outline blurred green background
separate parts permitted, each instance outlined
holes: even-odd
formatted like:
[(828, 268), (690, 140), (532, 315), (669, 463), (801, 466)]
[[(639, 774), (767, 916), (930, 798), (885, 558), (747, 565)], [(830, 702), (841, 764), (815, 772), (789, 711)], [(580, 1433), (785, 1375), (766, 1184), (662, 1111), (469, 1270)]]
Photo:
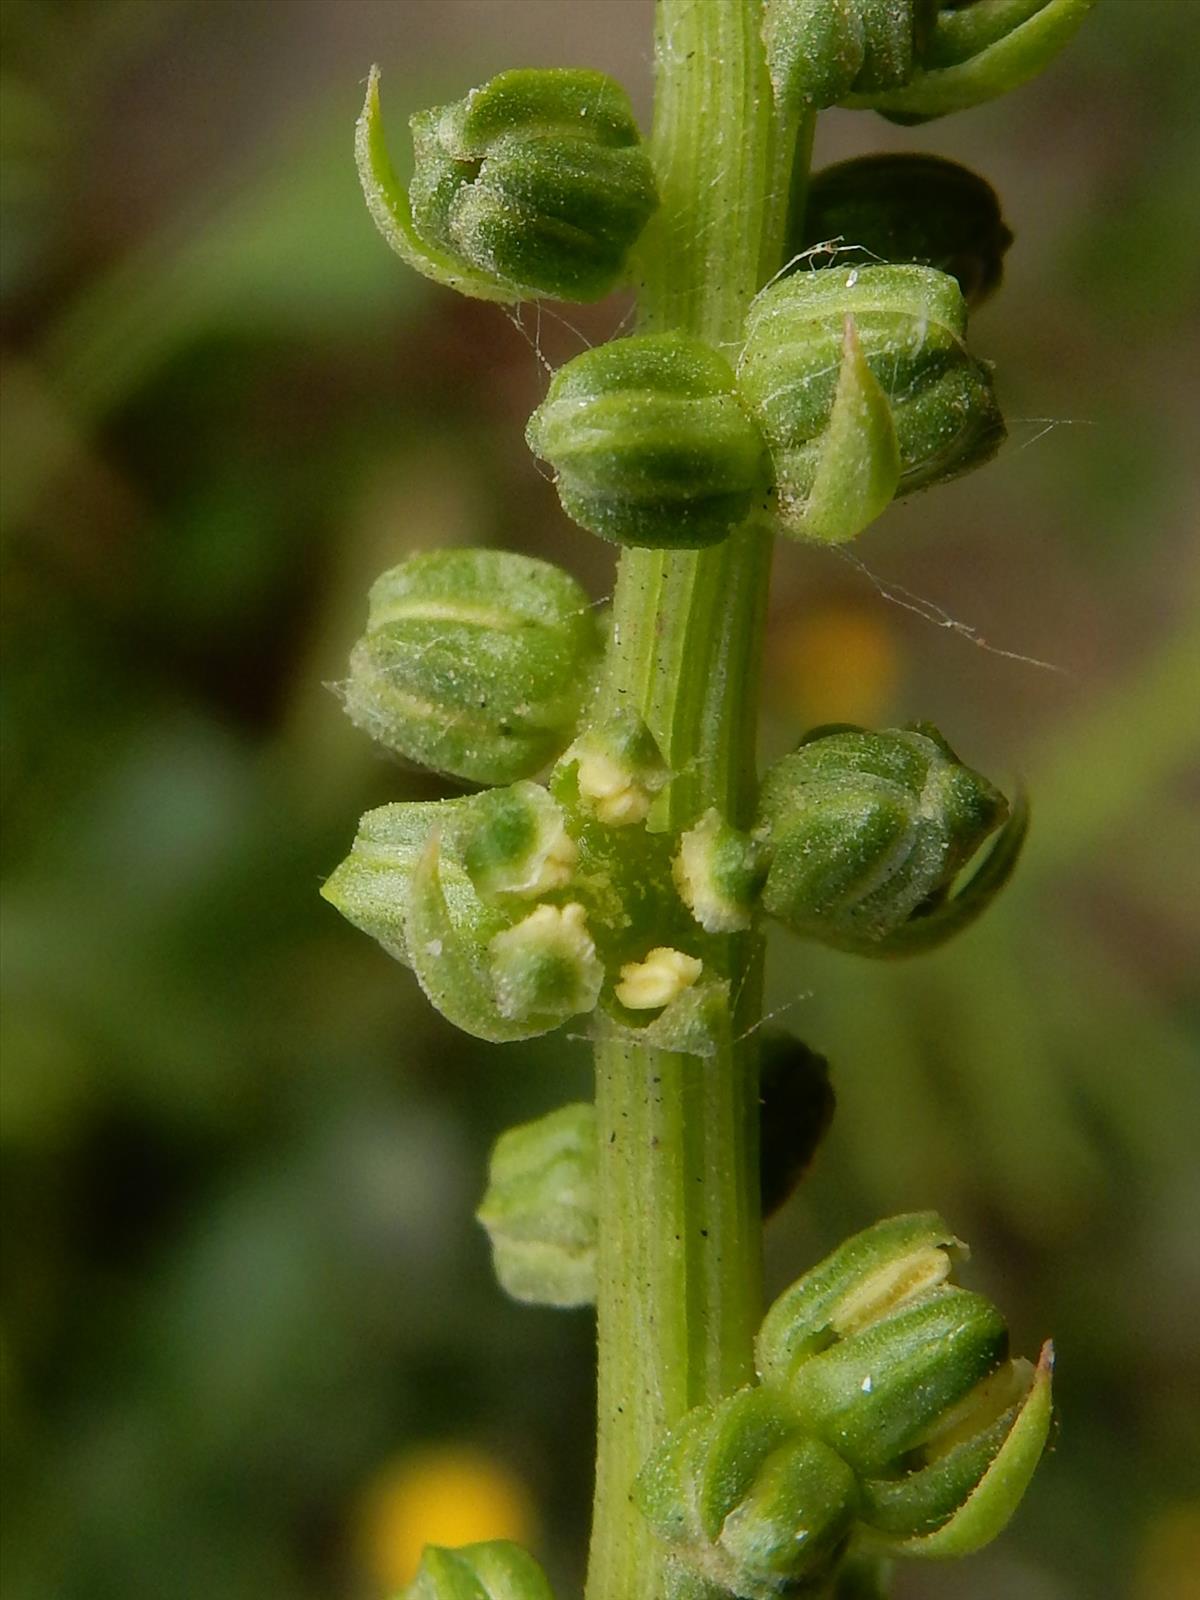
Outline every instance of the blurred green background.
[[(4, 1299), (0, 1362), (5, 1442), (2, 1589), (7, 1600), (378, 1600), (403, 1579), (419, 1534), (508, 1528), (530, 1539), (567, 1595), (577, 1592), (588, 1505), (592, 1428), (591, 1318), (514, 1308), (499, 1295), (473, 1214), (490, 1142), (508, 1124), (589, 1092), (586, 1048), (574, 1039), (489, 1050), (453, 1033), (420, 999), (412, 979), (317, 898), (368, 806), (442, 791), (381, 756), (342, 719), (335, 691), (373, 576), (415, 547), (488, 541), (564, 559), (600, 597), (611, 587), (611, 552), (568, 526), (520, 439), (553, 364), (618, 327), (625, 304), (512, 323), (410, 276), (377, 238), (359, 201), (348, 148), (367, 64), (378, 59), (400, 165), (406, 115), (515, 64), (590, 64), (615, 72), (650, 111), (650, 0), (3, 0)], [(895, 509), (855, 547), (865, 569), (831, 554), (781, 548), (772, 611), (764, 750), (773, 754), (813, 720), (932, 718), (976, 765), (1028, 782), (1036, 820), (1019, 879), (985, 922), (947, 952), (892, 969), (778, 942), (769, 1004), (833, 1061), (840, 1114), (808, 1184), (768, 1233), (771, 1288), (878, 1213), (937, 1205), (976, 1247), (975, 1280), (1003, 1301), (1023, 1350), (1056, 1335), (1062, 1427), (1030, 1502), (1001, 1544), (962, 1568), (905, 1573), (908, 1600), (1185, 1600), (1200, 1570), (1197, 934), (1200, 660), (1196, 415), (1200, 8), (1191, 0), (1107, 0), (1055, 69), (1004, 102), (913, 131), (842, 112), (822, 119), (819, 163), (876, 148), (936, 150), (975, 165), (1000, 189), (1016, 238), (1002, 295), (977, 318), (975, 344), (996, 366), (1013, 438), (983, 473)]]

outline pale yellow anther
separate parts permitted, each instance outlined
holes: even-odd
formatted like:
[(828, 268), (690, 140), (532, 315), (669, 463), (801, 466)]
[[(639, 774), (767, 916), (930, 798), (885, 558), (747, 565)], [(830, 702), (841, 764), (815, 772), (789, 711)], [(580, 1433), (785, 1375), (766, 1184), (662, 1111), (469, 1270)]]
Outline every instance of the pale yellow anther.
[(566, 887), (571, 880), (578, 857), (578, 847), (560, 823), (554, 836), (544, 843), (542, 852), (538, 857), (534, 874), (514, 892), (530, 897)]
[(606, 752), (585, 749), (579, 756), (577, 775), (580, 796), (591, 805), (599, 820), (611, 826), (629, 825), (643, 821), (649, 812), (652, 796), (632, 771)]
[(713, 849), (722, 825), (721, 813), (711, 807), (696, 826), (681, 835), (679, 853), (672, 864), (673, 879), (681, 897), (699, 924), (710, 933), (723, 933), (744, 930), (751, 926), (750, 910), (721, 894), (713, 878)]
[(643, 961), (624, 965), (621, 970), (621, 980), (614, 993), (621, 1004), (632, 1010), (645, 1010), (662, 1008), (695, 983), (701, 974), (703, 964), (701, 960), (671, 947), (658, 947), (650, 951)]

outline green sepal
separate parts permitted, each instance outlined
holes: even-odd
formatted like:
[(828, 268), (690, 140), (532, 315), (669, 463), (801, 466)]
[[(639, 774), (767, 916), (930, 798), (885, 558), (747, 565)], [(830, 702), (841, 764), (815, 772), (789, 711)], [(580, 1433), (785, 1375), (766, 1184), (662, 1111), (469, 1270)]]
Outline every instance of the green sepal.
[(851, 107), (874, 109), (890, 119), (906, 124), (921, 122), (978, 105), (1019, 87), (1039, 74), (1072, 38), (1097, 0), (976, 0), (970, 5), (940, 10), (922, 55), (922, 65), (905, 85), (848, 94), (841, 103)]
[(558, 1013), (509, 1014), (501, 1006), (489, 960), (488, 946), (477, 936), (467, 936), (453, 919), (440, 869), (441, 841), (436, 830), (430, 837), (414, 869), (407, 934), (413, 970), (428, 999), (443, 1016), (462, 1031), (489, 1042), (509, 1042), (536, 1037), (557, 1027), (566, 1018)]
[(521, 298), (511, 285), (503, 285), (422, 239), (415, 228), (409, 198), (396, 175), (387, 150), (382, 121), (379, 87), (381, 72), (375, 64), (370, 68), (365, 103), (355, 128), (355, 153), (360, 183), (372, 220), (387, 243), (408, 265), (435, 282), (469, 296), (501, 302), (510, 302)]
[(842, 252), (861, 251), (864, 259), (893, 264), (922, 264), (954, 277), (969, 308), (979, 306), (1000, 284), (1004, 255), (1013, 241), (994, 190), (983, 178), (962, 165), (930, 154), (889, 152), (873, 154), (837, 163), (816, 173), (809, 182), (802, 225), (790, 242), (788, 255), (805, 256), (812, 266), (821, 267), (823, 244), (835, 248), (829, 264), (845, 266)]
[(1029, 826), (1029, 804), (1026, 796), (1019, 792), (1011, 804), (1010, 815), (980, 864), (967, 881), (926, 908), (920, 908), (908, 921), (862, 952), (885, 958), (899, 958), (918, 954), (940, 946), (973, 924), (986, 910), (1009, 881), (1020, 857)]
[(497, 1279), (510, 1296), (521, 1302), (559, 1307), (592, 1305), (596, 1292), (596, 1116), (591, 1103), (569, 1104), (536, 1120), (507, 1130), (498, 1140), (491, 1155), (487, 1189), (476, 1215), (490, 1237)]
[(884, 512), (899, 488), (903, 466), (890, 402), (864, 356), (853, 314), (846, 315), (837, 385), (816, 470), (807, 498), (793, 507), (789, 526), (806, 537), (836, 543), (851, 539)]
[(551, 465), (564, 511), (581, 526), (620, 545), (694, 549), (721, 541), (748, 514), (753, 496), (765, 486), (763, 438), (739, 401), (733, 370), (721, 354), (693, 336), (678, 331), (618, 339), (583, 352), (554, 373), (545, 399), (531, 417), (525, 436), (532, 451)]
[(993, 1459), (965, 1501), (948, 1521), (934, 1532), (896, 1544), (896, 1554), (932, 1559), (949, 1559), (973, 1554), (994, 1539), (1006, 1526), (1019, 1505), (1045, 1449), (1053, 1418), (1052, 1380), (1054, 1347), (1048, 1342), (1043, 1348), (1027, 1397)]
[(766, 0), (763, 28), (769, 70), (777, 101), (785, 105), (820, 109), (841, 101), (852, 89), (883, 90), (907, 84), (938, 7), (936, 0)]
[(813, 1355), (792, 1370), (786, 1392), (807, 1427), (839, 1453), (857, 1471), (870, 1476), (896, 1464), (944, 1414), (1001, 1365), (1008, 1353), (1008, 1329), (999, 1312), (984, 1297), (963, 1289), (946, 1286)]
[(955, 1261), (965, 1258), (966, 1249), (936, 1212), (929, 1211), (888, 1218), (849, 1238), (776, 1298), (764, 1318), (755, 1345), (756, 1367), (764, 1382), (786, 1385), (794, 1369), (847, 1333), (932, 1291), (947, 1280)]
[(518, 1546), (508, 1541), (498, 1540), (473, 1544), (454, 1549), (426, 1546), (417, 1575), (397, 1600), (555, 1600), (548, 1581), (537, 1562)]
[(858, 1500), (853, 1474), (833, 1451), (801, 1430), (784, 1396), (766, 1388), (746, 1387), (715, 1405), (700, 1406), (687, 1414), (649, 1458), (635, 1482), (633, 1499), (681, 1564), (696, 1575), (745, 1600), (765, 1600), (825, 1576), (851, 1526)]
[[(319, 893), (352, 924), (370, 935), (395, 959), (411, 967), (407, 930), (413, 873), (434, 829), (455, 834), (474, 802), (469, 797), (429, 802), (400, 802), (377, 808), (363, 815), (350, 853), (323, 884)], [(453, 920), (458, 924), (486, 922), (486, 916), (466, 872), (449, 870), (442, 877)]]

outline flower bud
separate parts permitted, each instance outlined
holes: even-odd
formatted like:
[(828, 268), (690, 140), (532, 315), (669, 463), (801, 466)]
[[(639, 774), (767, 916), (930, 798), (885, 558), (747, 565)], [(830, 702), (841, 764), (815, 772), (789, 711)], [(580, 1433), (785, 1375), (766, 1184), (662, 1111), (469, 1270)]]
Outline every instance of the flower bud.
[(955, 1260), (966, 1253), (934, 1213), (924, 1213), (887, 1220), (852, 1238), (782, 1295), (767, 1313), (756, 1346), (756, 1361), (764, 1386), (787, 1397), (800, 1426), (829, 1444), (856, 1472), (860, 1494), (859, 1521), (899, 1553), (930, 1556), (965, 1553), (987, 1542), (1005, 1525), (1020, 1499), (1044, 1447), (1050, 1421), (1050, 1347), (1036, 1371), (1025, 1361), (1009, 1359), (1006, 1323), (990, 1302), (949, 1282)]
[(657, 203), (653, 172), (623, 88), (602, 72), (574, 69), (521, 69), (504, 73), (458, 102), (421, 113), (411, 119), (416, 171), (406, 196), (388, 160), (380, 119), (377, 69), (373, 69), (356, 142), (360, 179), (374, 220), (389, 243), (408, 263), (436, 281), (482, 298), (511, 302), (545, 295), (573, 301), (594, 301), (611, 291), (624, 276), (628, 254)]
[(720, 541), (747, 515), (754, 495), (763, 485), (763, 440), (738, 399), (733, 372), (724, 357), (697, 338), (678, 332), (619, 339), (584, 352), (555, 372), (545, 400), (531, 417), (526, 436), (531, 449), (553, 467), (562, 507), (576, 523), (618, 544), (674, 548), (700, 547)]
[(1012, 243), (1012, 235), (1002, 219), (998, 197), (987, 182), (964, 166), (930, 154), (884, 153), (844, 161), (816, 173), (810, 181), (802, 227), (788, 254), (814, 251), (823, 244), (836, 243), (881, 262), (893, 264), (923, 264), (954, 277), (969, 308), (981, 304), (1000, 284), (1004, 254)]
[(851, 5), (838, 0), (767, 0), (763, 25), (768, 64), (778, 100), (819, 110), (840, 101), (853, 90), (872, 91), (895, 89), (908, 83), (938, 7), (939, 0), (855, 0)]
[(846, 105), (877, 110), (892, 120), (910, 125), (977, 105), (1018, 87), (1041, 72), (1073, 36), (1096, 0), (971, 0), (966, 4), (942, 3), (918, 51), (919, 65), (903, 83), (854, 83), (843, 99)]
[(1006, 800), (982, 776), (963, 765), (934, 728), (923, 726), (875, 733), (853, 728), (818, 729), (766, 773), (760, 793), (760, 820), (773, 854), (762, 901), (767, 911), (796, 933), (859, 954), (889, 956), (914, 953), (944, 941), (980, 915), (1011, 874), (1026, 827), (1025, 811), (1018, 806), (974, 876), (952, 896), (954, 878), (1009, 812)]
[(489, 1234), (497, 1278), (510, 1296), (522, 1302), (566, 1308), (594, 1303), (596, 1290), (596, 1117), (591, 1103), (567, 1105), (550, 1114), (506, 1131), (497, 1141), (491, 1157), (488, 1187), (476, 1216)]
[(768, 1600), (826, 1576), (850, 1531), (858, 1500), (855, 1476), (835, 1452), (798, 1426), (795, 1415), (785, 1400), (768, 1388), (745, 1388), (715, 1406), (701, 1406), (689, 1413), (653, 1454), (635, 1482), (635, 1500), (653, 1528), (688, 1570), (744, 1600)]
[(704, 814), (699, 823), (681, 836), (679, 852), (674, 861), (674, 880), (681, 896), (700, 926), (712, 934), (746, 930), (751, 924), (753, 911), (766, 876), (766, 857), (762, 842), (725, 821), (714, 807)]
[(743, 397), (763, 430), (770, 451), (782, 530), (794, 536), (839, 541), (854, 537), (892, 499), (969, 471), (993, 456), (1005, 433), (987, 371), (965, 349), (966, 307), (955, 280), (928, 267), (901, 265), (834, 268), (796, 274), (766, 287), (751, 305), (738, 377)]
[(569, 575), (546, 562), (506, 552), (468, 549), (435, 551), (414, 556), (384, 574), (370, 590), (367, 632), (352, 653), (344, 703), (353, 722), (396, 753), (462, 779), (483, 784), (505, 784), (534, 773), (569, 743), (587, 697), (600, 651), (600, 638), (586, 595)]
[(403, 1592), (399, 1600), (553, 1600), (552, 1591), (539, 1565), (518, 1546), (507, 1541), (497, 1540), (451, 1549), (427, 1545), (417, 1575)]

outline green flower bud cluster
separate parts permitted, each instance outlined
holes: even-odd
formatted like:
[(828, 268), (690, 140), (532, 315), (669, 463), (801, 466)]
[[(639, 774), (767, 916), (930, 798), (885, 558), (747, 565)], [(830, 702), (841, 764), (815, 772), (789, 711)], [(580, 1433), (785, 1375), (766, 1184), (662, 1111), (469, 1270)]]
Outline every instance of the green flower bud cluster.
[[(992, 457), (1005, 435), (988, 372), (965, 348), (966, 304), (955, 278), (929, 267), (907, 264), (832, 268), (800, 273), (768, 286), (751, 305), (736, 376), (723, 357), (695, 337), (675, 334), (630, 337), (586, 352), (559, 369), (526, 434), (532, 449), (553, 467), (563, 508), (579, 525), (619, 543), (655, 547), (698, 547), (723, 540), (772, 489), (778, 529), (798, 538), (840, 541), (855, 536), (897, 497), (971, 470)], [(878, 217), (880, 209), (869, 193), (856, 201), (862, 216)], [(849, 190), (862, 194), (861, 174)]]
[[(522, 1302), (563, 1308), (594, 1304), (596, 1288), (598, 1132), (594, 1105), (576, 1102), (506, 1131), (498, 1140), (491, 1155), (487, 1189), (476, 1215), (490, 1238), (497, 1281), (512, 1298)], [(833, 1100), (826, 1061), (795, 1038), (772, 1033), (763, 1044), (760, 1089), (761, 1202), (764, 1218), (775, 1214), (795, 1190), (832, 1118)]]
[(779, 100), (816, 109), (836, 104), (877, 111), (899, 122), (918, 122), (977, 105), (1016, 88), (1042, 71), (1075, 33), (1094, 0), (887, 0), (767, 0), (763, 27), (771, 76)]
[(536, 1562), (518, 1546), (508, 1541), (496, 1540), (450, 1549), (427, 1545), (417, 1574), (398, 1600), (554, 1600), (547, 1578)]
[(386, 153), (380, 117), (377, 68), (373, 70), (355, 144), (360, 178), (372, 217), (388, 242), (410, 265), (440, 283), (476, 297), (509, 302), (544, 296), (587, 302), (608, 294), (625, 275), (628, 254), (657, 204), (654, 177), (624, 90), (605, 74), (591, 70), (527, 69), (506, 72), (454, 104), (421, 113), (411, 120), (416, 170), (407, 195), (399, 184)]
[[(853, 953), (886, 957), (915, 953), (943, 942), (979, 917), (1010, 876), (1024, 839), (1028, 815), (1022, 802), (1013, 808), (986, 779), (962, 763), (936, 729), (926, 724), (878, 733), (850, 727), (818, 729), (767, 772), (760, 791), (759, 824), (770, 851), (770, 865), (763, 893), (764, 909), (796, 933)], [(953, 882), (984, 841), (1003, 823), (998, 839), (971, 879), (952, 895)]]
[(638, 1505), (683, 1568), (746, 1600), (813, 1592), (846, 1553), (935, 1557), (970, 1553), (996, 1537), (1014, 1512), (1043, 1452), (1051, 1421), (1051, 1354), (1048, 1345), (1037, 1368), (1009, 1356), (1006, 1324), (988, 1300), (951, 1282), (953, 1267), (967, 1252), (934, 1213), (889, 1219), (852, 1238), (783, 1294), (766, 1314), (755, 1349), (759, 1383), (687, 1414), (645, 1465), (635, 1489)]

